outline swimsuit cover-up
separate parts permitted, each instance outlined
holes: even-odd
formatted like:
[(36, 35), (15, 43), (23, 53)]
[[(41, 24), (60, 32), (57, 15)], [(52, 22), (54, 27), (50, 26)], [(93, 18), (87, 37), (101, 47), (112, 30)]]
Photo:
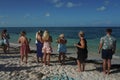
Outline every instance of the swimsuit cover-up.
[(51, 53), (52, 52), (52, 48), (50, 44), (50, 42), (44, 42), (43, 45), (42, 52), (45, 53)]
[[(83, 60), (87, 59), (88, 55), (87, 44), (87, 42), (84, 38), (85, 44), (85, 48), (84, 49), (82, 48), (77, 47), (78, 50), (77, 55), (77, 59), (81, 61), (85, 61)], [(79, 41), (78, 44), (79, 45), (81, 45)]]
[(21, 56), (22, 55), (26, 54), (30, 52), (30, 49), (28, 44), (21, 44), (20, 51)]

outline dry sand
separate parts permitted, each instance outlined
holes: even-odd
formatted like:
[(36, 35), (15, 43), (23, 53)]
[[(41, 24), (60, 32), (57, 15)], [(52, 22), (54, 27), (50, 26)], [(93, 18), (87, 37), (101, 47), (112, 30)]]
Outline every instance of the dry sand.
[[(88, 60), (86, 62), (86, 68), (84, 72), (78, 72), (76, 71), (77, 67), (75, 59), (76, 54), (74, 52), (74, 50), (69, 49), (69, 52), (67, 53), (73, 53), (75, 54), (67, 54), (67, 56), (66, 60), (65, 65), (63, 65), (59, 64), (57, 58), (58, 58), (58, 54), (55, 54), (51, 55), (51, 65), (49, 66), (47, 66), (41, 63), (37, 63), (35, 59), (35, 54), (34, 50), (29, 55), (28, 59), (28, 63), (26, 64), (20, 64), (20, 57), (18, 45), (14, 44), (11, 44), (10, 53), (6, 54), (5, 55), (1, 49), (0, 50), (0, 80), (119, 80), (120, 78), (120, 58), (115, 56), (112, 61), (111, 74), (109, 75), (103, 75), (102, 70), (102, 61), (98, 54), (91, 56), (93, 55), (89, 55)], [(30, 49), (35, 49), (36, 48), (32, 48)]]

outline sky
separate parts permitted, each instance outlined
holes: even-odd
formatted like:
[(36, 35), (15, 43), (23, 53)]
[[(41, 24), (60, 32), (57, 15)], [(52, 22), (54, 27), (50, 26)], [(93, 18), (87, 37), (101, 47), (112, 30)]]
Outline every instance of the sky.
[(50, 27), (59, 27), (63, 26), (68, 27), (72, 26), (72, 27), (76, 26), (80, 27), (83, 26), (87, 27), (91, 26), (95, 27), (110, 26), (120, 26), (120, 0), (0, 0), (0, 27)]

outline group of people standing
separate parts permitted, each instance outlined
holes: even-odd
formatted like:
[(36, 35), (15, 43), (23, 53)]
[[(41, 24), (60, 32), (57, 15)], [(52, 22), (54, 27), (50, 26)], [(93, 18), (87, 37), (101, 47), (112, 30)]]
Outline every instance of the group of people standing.
[[(46, 29), (43, 33), (43, 31), (38, 31), (36, 34), (36, 39), (37, 53), (36, 58), (37, 56), (37, 62), (39, 62), (39, 58), (41, 58), (41, 62), (43, 63), (43, 61), (45, 65), (50, 65), (50, 54), (53, 52), (51, 44), (53, 40), (52, 41), (52, 37)], [(64, 64), (65, 58), (65, 54), (67, 50), (66, 47), (65, 43), (66, 45), (67, 41), (66, 39), (65, 41), (64, 34), (60, 34), (59, 38), (55, 41), (58, 43), (58, 50), (57, 50), (59, 53), (59, 58), (58, 56), (59, 63)]]
[[(112, 57), (115, 52), (116, 48), (116, 41), (115, 37), (112, 36), (112, 29), (108, 28), (107, 30), (106, 28), (106, 35), (102, 37), (101, 37), (99, 46), (98, 47), (98, 53), (102, 55), (101, 56), (103, 60), (103, 65), (102, 63), (103, 67), (103, 73), (106, 74), (110, 74), (111, 62)], [(85, 36), (84, 32), (80, 31), (78, 35), (79, 35), (80, 41), (79, 40), (78, 44), (74, 44), (74, 46), (76, 46), (78, 50), (77, 53), (77, 58), (78, 72), (81, 72), (85, 70), (85, 60), (86, 60), (88, 56), (87, 43), (86, 39), (83, 37)]]
[[(104, 74), (108, 74), (110, 73), (111, 63), (112, 56), (115, 52), (116, 48), (116, 41), (115, 37), (112, 36), (112, 29), (106, 29), (106, 35), (102, 37), (101, 37), (99, 46), (98, 47), (98, 52), (100, 55), (100, 52), (103, 60), (103, 70)], [(50, 61), (50, 53), (52, 52), (52, 48), (51, 45), (52, 39), (48, 32), (49, 31), (45, 31), (43, 34), (43, 35), (42, 37), (42, 32), (40, 31), (41, 32), (39, 36), (38, 33), (36, 37), (37, 43), (37, 58), (39, 54), (40, 53), (44, 53), (44, 63), (49, 65)], [(76, 71), (81, 72), (85, 70), (85, 62), (88, 56), (87, 41), (85, 38), (85, 33), (82, 31), (80, 31), (78, 35), (79, 37), (79, 42), (76, 44), (73, 45), (77, 48), (77, 60), (78, 70)], [(59, 63), (64, 64), (65, 60), (65, 53), (67, 52), (66, 45), (67, 41), (64, 37), (64, 34), (60, 34), (58, 39), (56, 41), (58, 44), (58, 49), (57, 51), (59, 52), (59, 56), (58, 59)], [(48, 55), (48, 63), (46, 63), (46, 58)], [(39, 56), (42, 57), (42, 55)], [(62, 61), (61, 59), (62, 56)], [(41, 44), (41, 48), (40, 46)], [(37, 59), (38, 61), (38, 58)]]
[[(112, 29), (106, 29), (106, 35), (102, 37), (101, 36), (100, 43), (98, 48), (98, 52), (100, 55), (100, 52), (103, 60), (103, 70), (104, 74), (108, 74), (110, 73), (111, 63), (112, 56), (115, 52), (116, 48), (116, 39), (111, 35), (112, 31)], [(47, 30), (43, 31), (41, 30), (36, 33), (36, 43), (35, 41), (37, 50), (36, 59), (38, 63), (39, 61), (40, 63), (39, 58), (41, 58), (41, 62), (44, 63), (46, 65), (50, 65), (50, 56), (53, 51), (52, 48), (51, 43), (53, 42), (52, 37), (48, 31)], [(79, 38), (79, 42), (76, 44), (73, 45), (77, 48), (77, 58), (78, 72), (81, 72), (85, 70), (85, 62), (88, 56), (87, 41), (84, 36), (85, 36), (85, 33), (82, 31), (81, 30), (78, 34)], [(21, 62), (24, 62), (24, 56), (25, 58), (25, 63), (27, 63), (28, 55), (29, 51), (30, 53), (30, 48), (29, 46), (30, 40), (28, 40), (26, 36), (25, 37), (26, 33), (25, 31), (22, 31), (20, 36), (18, 40), (19, 43), (21, 44), (20, 49), (21, 58)], [(63, 64), (64, 66), (65, 60), (65, 54), (67, 51), (66, 45), (67, 41), (65, 38), (64, 34), (60, 34), (57, 40), (56, 41), (58, 45), (58, 49), (57, 50), (59, 53), (58, 59), (59, 63)], [(8, 42), (9, 37), (6, 30), (3, 30), (2, 35), (1, 33), (1, 37), (4, 41), (5, 39), (6, 44), (3, 49), (6, 54), (6, 50), (9, 46), (9, 40)]]

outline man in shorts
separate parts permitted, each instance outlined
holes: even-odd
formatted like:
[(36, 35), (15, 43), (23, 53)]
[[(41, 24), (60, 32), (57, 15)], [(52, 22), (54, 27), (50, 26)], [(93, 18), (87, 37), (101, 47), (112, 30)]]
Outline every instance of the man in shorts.
[[(100, 54), (100, 51), (102, 53), (101, 55), (103, 60), (103, 72), (104, 72), (104, 74), (109, 74), (110, 73), (110, 68), (111, 68), (111, 59), (112, 59), (112, 55), (115, 53), (115, 50), (116, 50), (116, 39), (111, 34), (112, 33), (112, 29), (106, 29), (106, 35), (102, 37), (101, 37), (101, 39), (100, 39), (99, 49), (98, 49), (98, 52)], [(102, 52), (101, 51), (102, 51)]]

